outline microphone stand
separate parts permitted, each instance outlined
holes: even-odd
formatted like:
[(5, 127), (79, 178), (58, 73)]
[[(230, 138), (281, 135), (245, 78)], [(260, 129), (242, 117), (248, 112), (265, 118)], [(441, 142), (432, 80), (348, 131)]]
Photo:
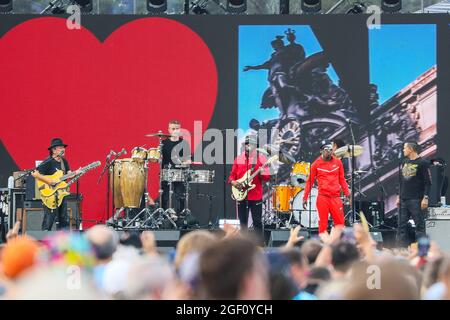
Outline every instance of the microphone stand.
[(25, 180), (26, 178), (32, 174), (32, 172), (36, 171), (38, 167), (47, 163), (51, 161), (53, 158), (54, 157), (50, 156), (48, 158), (43, 161), (37, 166), (33, 169), (27, 170), (26, 169), (24, 174), (14, 179), (14, 182), (21, 179)]
[[(311, 173), (311, 169), (313, 161), (310, 157), (309, 173), (308, 176), (310, 188), (309, 199), (308, 198), (309, 206), (308, 210), (309, 218), (309, 222), (308, 235), (308, 239), (311, 239), (311, 228), (312, 210), (312, 198), (311, 200), (312, 194), (312, 188)], [(317, 199), (316, 200), (317, 202)], [(318, 212), (317, 213), (318, 215)]]
[[(99, 182), (100, 182), (102, 175), (111, 167), (113, 168), (112, 173), (112, 197), (113, 205), (114, 209), (118, 209), (114, 207), (114, 202), (115, 190), (114, 186), (115, 180), (114, 182), (115, 176), (115, 162), (122, 154), (127, 153), (123, 151), (125, 150), (123, 148), (121, 152), (115, 153), (114, 158), (108, 162), (109, 161), (107, 161), (98, 181)], [(105, 221), (108, 221), (112, 216), (113, 220), (113, 224), (115, 219), (114, 217), (114, 213), (113, 212), (111, 217), (109, 217), (109, 213), (110, 207), (109, 208), (110, 200), (110, 191), (109, 191), (111, 179), (109, 173), (108, 176), (107, 197), (107, 217), (106, 215), (107, 220)]]
[[(108, 174), (107, 179), (107, 183), (106, 202), (106, 214), (103, 219), (105, 222), (108, 221), (109, 217), (110, 203), (110, 185), (111, 181), (110, 174)], [(106, 157), (105, 165), (101, 172), (97, 181), (98, 185), (101, 181), (104, 174), (111, 166), (112, 162), (110, 161), (111, 153)], [(114, 175), (113, 178), (114, 180)]]
[[(351, 174), (351, 184), (352, 182), (351, 189), (351, 200), (352, 220), (352, 226), (355, 222), (356, 218), (355, 210), (355, 206), (354, 191), (355, 191), (354, 180), (355, 163), (354, 150), (356, 143), (351, 123), (351, 120), (347, 120), (348, 123), (352, 139), (353, 146), (351, 148), (351, 167), (352, 165)], [(350, 148), (350, 146), (347, 147)]]
[[(227, 161), (226, 152), (226, 143), (227, 142), (223, 143), (223, 148), (222, 153), (223, 151), (223, 202), (224, 218), (225, 222), (227, 219), (226, 198), (226, 187), (227, 183), (226, 166), (226, 159)], [(229, 129), (222, 129), (221, 132), (225, 132), (225, 140), (226, 142), (227, 130)]]
[(401, 221), (400, 217), (402, 210), (402, 162), (403, 164), (402, 155), (402, 150), (399, 151), (398, 160), (399, 160), (398, 165), (399, 186), (399, 202), (397, 220), (397, 243), (401, 245), (400, 241), (403, 241), (403, 239), (400, 239), (400, 221)]

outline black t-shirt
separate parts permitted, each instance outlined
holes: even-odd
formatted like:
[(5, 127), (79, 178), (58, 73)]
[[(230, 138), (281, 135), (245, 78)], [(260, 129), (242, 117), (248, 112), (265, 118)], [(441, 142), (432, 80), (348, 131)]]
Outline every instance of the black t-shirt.
[(178, 141), (174, 141), (167, 139), (162, 142), (163, 146), (162, 147), (162, 158), (163, 156), (162, 165), (164, 169), (169, 163), (173, 166), (172, 167), (178, 164), (181, 164), (181, 162), (190, 159), (190, 149), (189, 145), (185, 140), (181, 139)]
[(407, 159), (402, 166), (402, 200), (411, 199), (422, 199), (424, 195), (428, 195), (430, 185), (431, 181), (429, 170), (429, 162), (426, 160), (419, 157), (418, 159), (412, 160)]
[[(54, 174), (57, 170), (62, 170), (61, 166), (61, 162), (58, 161), (53, 158), (51, 160), (38, 166), (37, 170), (38, 170), (40, 174), (45, 175), (50, 175)], [(69, 165), (66, 159), (64, 158), (63, 158), (65, 169), (64, 175), (65, 174), (70, 170), (70, 169)]]

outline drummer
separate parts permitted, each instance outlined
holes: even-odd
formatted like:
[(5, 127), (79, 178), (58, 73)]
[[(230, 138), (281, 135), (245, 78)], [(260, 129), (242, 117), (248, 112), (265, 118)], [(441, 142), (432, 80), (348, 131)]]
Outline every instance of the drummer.
[(346, 176), (349, 170), (349, 166), (348, 159), (345, 158), (337, 155), (335, 154), (336, 150), (337, 150), (345, 146), (346, 146), (346, 144), (343, 139), (335, 138), (332, 141), (332, 147), (333, 155), (342, 161), (344, 169), (344, 173)]
[[(176, 169), (177, 166), (184, 165), (189, 165), (191, 162), (191, 153), (189, 144), (180, 136), (181, 124), (178, 120), (171, 120), (168, 125), (168, 131), (171, 136), (169, 139), (163, 140), (162, 145), (162, 167)], [(185, 187), (183, 182), (174, 182), (172, 187), (174, 192), (173, 203), (175, 211), (180, 213), (184, 208), (184, 201)], [(162, 182), (162, 188), (163, 192), (162, 197), (162, 205), (164, 209), (168, 209), (169, 197), (169, 182)]]
[[(344, 141), (341, 139), (336, 138), (332, 140), (332, 147), (333, 155), (336, 151), (336, 150), (340, 148), (345, 146), (346, 145)], [(336, 157), (341, 158), (339, 157), (335, 155)]]

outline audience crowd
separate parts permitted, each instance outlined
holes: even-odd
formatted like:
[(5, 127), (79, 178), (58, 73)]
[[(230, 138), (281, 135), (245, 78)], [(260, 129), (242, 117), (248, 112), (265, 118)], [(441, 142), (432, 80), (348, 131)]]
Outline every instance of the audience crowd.
[(82, 233), (59, 232), (41, 241), (19, 234), (17, 226), (8, 233), (7, 242), (0, 248), (0, 298), (5, 299), (133, 299), (196, 300), (200, 299), (285, 300), (431, 299), (435, 300), (450, 299), (450, 258), (432, 242), (428, 251), (419, 250), (416, 243), (405, 249), (388, 249), (379, 247), (362, 225), (355, 224), (352, 229), (334, 229), (320, 238), (305, 239), (299, 236), (300, 226), (291, 230), (290, 238), (284, 246), (275, 248), (261, 247), (251, 233), (244, 233), (229, 225), (219, 231), (194, 230), (183, 235), (172, 252), (159, 252), (153, 231), (139, 233), (129, 232), (119, 233), (103, 225), (97, 225)]

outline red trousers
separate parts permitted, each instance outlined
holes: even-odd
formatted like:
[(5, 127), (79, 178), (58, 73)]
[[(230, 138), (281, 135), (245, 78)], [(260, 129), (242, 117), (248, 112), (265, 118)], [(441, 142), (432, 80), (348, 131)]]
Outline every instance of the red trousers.
[(329, 212), (331, 215), (335, 226), (344, 226), (344, 218), (343, 203), (339, 197), (330, 197), (324, 196), (319, 194), (317, 198), (316, 205), (318, 211), (319, 217), (319, 234), (327, 231), (328, 225), (328, 218)]

